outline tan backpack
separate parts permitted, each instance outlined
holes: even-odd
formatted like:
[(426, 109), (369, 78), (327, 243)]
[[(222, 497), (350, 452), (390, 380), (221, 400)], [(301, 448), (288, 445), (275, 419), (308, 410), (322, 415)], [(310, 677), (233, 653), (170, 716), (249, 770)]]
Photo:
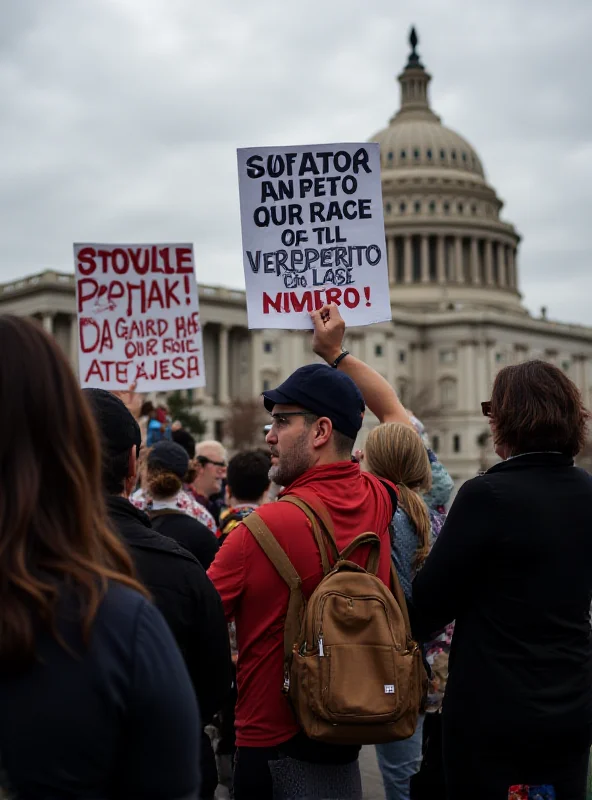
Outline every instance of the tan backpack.
[[(243, 521), (291, 590), (284, 632), (284, 692), (288, 695), (299, 723), (308, 738), (334, 744), (375, 744), (408, 738), (414, 733), (426, 685), (426, 677), (418, 645), (412, 640), (405, 598), (395, 571), (391, 568), (393, 594), (377, 576), (381, 539), (374, 533), (361, 533), (340, 553), (337, 547), (329, 512), (319, 503), (313, 507), (296, 496), (285, 496), (280, 500), (297, 506), (308, 516), (320, 552), (324, 576), (307, 602), (301, 590), (301, 580), (285, 552), (262, 519), (254, 512)], [(348, 559), (360, 545), (372, 546), (366, 570)], [(333, 566), (327, 556), (327, 545), (331, 553)]]

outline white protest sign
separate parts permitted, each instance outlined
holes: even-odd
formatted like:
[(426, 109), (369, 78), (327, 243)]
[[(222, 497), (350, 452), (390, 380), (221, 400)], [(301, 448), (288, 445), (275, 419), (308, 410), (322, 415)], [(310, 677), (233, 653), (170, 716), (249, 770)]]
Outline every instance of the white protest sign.
[(78, 322), (79, 368), (81, 386), (121, 391), (136, 382), (138, 392), (163, 391), (200, 387), (206, 385), (197, 288), (192, 244), (125, 245), (121, 244), (74, 244)]
[(379, 144), (368, 143), (250, 148), (238, 149), (238, 165), (243, 251), (249, 328), (311, 328), (309, 312), (327, 302), (336, 302), (348, 325), (364, 325), (391, 319), (380, 171)]

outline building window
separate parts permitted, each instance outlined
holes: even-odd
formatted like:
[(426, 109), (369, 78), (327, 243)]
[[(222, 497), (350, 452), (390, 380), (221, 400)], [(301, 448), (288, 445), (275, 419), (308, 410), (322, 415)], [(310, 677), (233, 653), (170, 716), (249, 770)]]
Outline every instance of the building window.
[(440, 151), (440, 158), (441, 160), (445, 160), (445, 151), (446, 150), (442, 149)]
[(401, 202), (399, 208), (401, 214), (402, 212), (402, 214), (406, 212), (406, 204), (405, 202)]
[(457, 383), (455, 379), (451, 377), (446, 377), (441, 379), (439, 383), (440, 397), (440, 404), (443, 409), (450, 409), (456, 407), (457, 403)]
[(386, 205), (385, 209), (387, 214), (390, 214), (392, 210), (392, 208), (391, 203), (386, 203)]
[(406, 361), (406, 351), (402, 350), (400, 350), (399, 353), (399, 362), (401, 363), (405, 363)]
[(457, 207), (458, 213), (462, 214), (464, 211), (464, 207), (462, 203), (458, 203)]
[(431, 149), (427, 149), (426, 151), (426, 155), (429, 162), (430, 161), (432, 160), (432, 151)]
[(406, 158), (406, 152), (403, 148), (400, 153), (400, 158), (403, 160), (407, 159)]
[(262, 387), (263, 385), (262, 391), (265, 392), (271, 390), (271, 383), (269, 379), (264, 379), (263, 382)]
[(505, 360), (505, 358), (504, 353), (498, 351), (495, 355), (495, 360), (497, 364), (503, 364)]
[(456, 454), (461, 452), (461, 439), (460, 435), (457, 434), (453, 436), (453, 450)]
[(466, 152), (462, 152), (462, 161), (466, 163), (467, 161), (467, 156)]
[(443, 203), (443, 210), (445, 214), (448, 214), (450, 211), (450, 205), (447, 201)]
[(393, 159), (393, 153), (391, 150), (388, 154), (388, 161), (392, 161)]
[(415, 201), (414, 205), (414, 209), (415, 213), (420, 213), (421, 211), (421, 202), (419, 201)]
[(456, 161), (456, 152), (457, 151), (453, 150), (451, 152), (451, 157), (453, 161)]
[(375, 357), (382, 357), (383, 355), (383, 346), (380, 344), (376, 344), (374, 348), (374, 351)]
[(263, 349), (265, 353), (271, 353), (273, 350), (273, 343), (269, 341), (265, 341), (263, 345)]
[(194, 402), (194, 390), (192, 389), (188, 389), (187, 392), (186, 396), (187, 400), (190, 404)]
[(414, 156), (415, 160), (419, 160), (420, 156), (420, 152), (419, 149), (415, 149), (414, 152)]
[(473, 215), (477, 215), (477, 205), (475, 204), (474, 203), (471, 207), (471, 211)]
[(456, 349), (452, 348), (444, 349), (439, 351), (439, 360), (440, 364), (447, 365), (455, 364), (457, 360), (457, 353)]
[(438, 453), (440, 448), (440, 440), (438, 435), (433, 435), (432, 440), (432, 450), (436, 453)]
[(563, 370), (563, 371), (567, 372), (569, 369), (570, 365), (570, 361), (566, 360), (563, 360), (561, 366)]
[(436, 205), (434, 201), (431, 201), (429, 204), (429, 209), (430, 213), (435, 213)]

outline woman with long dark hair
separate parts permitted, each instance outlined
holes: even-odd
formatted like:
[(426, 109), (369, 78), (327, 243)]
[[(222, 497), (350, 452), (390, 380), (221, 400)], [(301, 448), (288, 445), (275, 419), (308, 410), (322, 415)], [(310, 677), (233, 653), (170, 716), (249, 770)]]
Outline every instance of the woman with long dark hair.
[(0, 315), (0, 411), (4, 421), (0, 443), (0, 749), (4, 778), (17, 798), (179, 798), (196, 796), (198, 785), (199, 718), (194, 694), (177, 647), (159, 612), (146, 600), (146, 591), (135, 578), (129, 554), (108, 526), (101, 488), (101, 452), (94, 421), (68, 363), (55, 341), (33, 321)]
[(592, 726), (592, 640), (590, 622), (592, 591), (592, 476), (574, 466), (574, 458), (584, 445), (588, 415), (576, 386), (557, 367), (537, 360), (501, 369), (495, 380), (491, 400), (483, 403), (483, 411), (489, 419), (495, 449), (502, 461), (461, 487), (437, 541), (413, 583), (414, 612), (427, 630), (435, 630), (456, 619), (443, 712), (444, 767), (449, 798), (495, 800), (521, 796), (584, 800)]

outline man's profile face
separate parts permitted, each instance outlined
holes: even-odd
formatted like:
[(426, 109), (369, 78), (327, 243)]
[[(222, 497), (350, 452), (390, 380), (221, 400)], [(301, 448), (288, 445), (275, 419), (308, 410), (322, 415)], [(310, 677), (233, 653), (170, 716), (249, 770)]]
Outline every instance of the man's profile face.
[(297, 405), (275, 404), (272, 413), (272, 425), (266, 437), (266, 441), (269, 446), (272, 459), (272, 466), (269, 474), (270, 480), (281, 486), (288, 486), (310, 468), (314, 462), (314, 449), (312, 444), (314, 435), (314, 414), (306, 415), (305, 409)]
[(206, 497), (210, 497), (219, 493), (222, 487), (222, 482), (226, 475), (226, 466), (225, 453), (222, 447), (213, 447), (201, 450), (196, 460), (198, 473), (195, 483), (197, 490)]

